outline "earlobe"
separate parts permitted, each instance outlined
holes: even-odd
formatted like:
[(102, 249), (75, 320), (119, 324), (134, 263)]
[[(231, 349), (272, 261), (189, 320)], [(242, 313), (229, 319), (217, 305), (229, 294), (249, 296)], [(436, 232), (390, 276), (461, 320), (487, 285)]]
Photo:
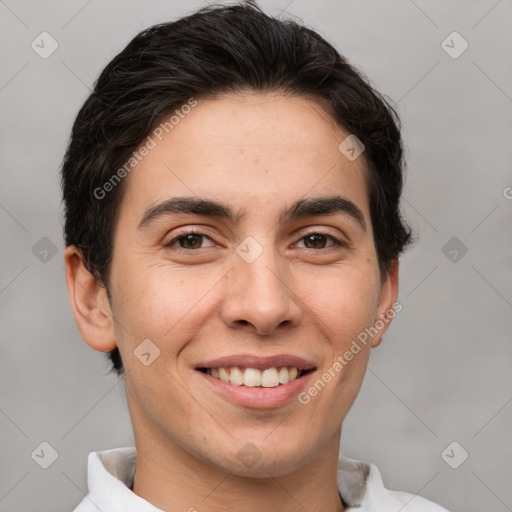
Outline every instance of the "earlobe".
[(111, 309), (104, 286), (96, 280), (86, 267), (80, 252), (75, 246), (68, 246), (64, 253), (66, 276), (66, 282), (75, 320), (83, 338), (89, 346), (98, 351), (105, 352), (112, 350), (117, 346), (114, 330), (114, 324)]
[(394, 260), (391, 264), (387, 275), (381, 287), (377, 316), (375, 319), (375, 327), (379, 332), (373, 337), (371, 345), (373, 349), (378, 346), (382, 340), (382, 336), (389, 326), (397, 311), (396, 307), (397, 303), (399, 282), (399, 265), (398, 260)]

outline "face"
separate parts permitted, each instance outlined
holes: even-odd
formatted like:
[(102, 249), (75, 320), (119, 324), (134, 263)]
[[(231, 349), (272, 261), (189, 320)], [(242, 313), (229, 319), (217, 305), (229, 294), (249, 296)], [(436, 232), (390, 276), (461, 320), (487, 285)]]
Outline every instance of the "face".
[[(126, 392), (137, 443), (150, 439), (156, 445), (240, 475), (287, 474), (337, 446), (341, 424), (361, 387), (371, 345), (378, 345), (383, 329), (348, 360), (343, 356), (366, 328), (372, 327), (396, 300), (397, 278), (394, 270), (382, 282), (374, 245), (363, 156), (350, 162), (337, 147), (348, 135), (312, 100), (275, 94), (247, 93), (200, 101), (149, 153), (129, 175), (116, 229), (110, 283), (113, 339), (119, 348), (126, 372)], [(257, 464), (246, 463), (251, 454), (259, 460)]]

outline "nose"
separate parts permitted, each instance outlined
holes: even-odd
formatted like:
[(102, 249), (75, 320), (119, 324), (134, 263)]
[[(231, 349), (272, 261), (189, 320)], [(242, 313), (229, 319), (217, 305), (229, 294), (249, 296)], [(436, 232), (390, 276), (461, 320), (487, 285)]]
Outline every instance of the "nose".
[(300, 305), (300, 299), (292, 288), (293, 284), (289, 282), (289, 271), (286, 267), (286, 262), (280, 260), (273, 250), (266, 247), (256, 260), (249, 263), (236, 254), (233, 267), (227, 275), (228, 283), (226, 289), (226, 294), (221, 310), (223, 319), (227, 327), (248, 329), (259, 335), (270, 335), (286, 326), (291, 327), (298, 325), (302, 312)]

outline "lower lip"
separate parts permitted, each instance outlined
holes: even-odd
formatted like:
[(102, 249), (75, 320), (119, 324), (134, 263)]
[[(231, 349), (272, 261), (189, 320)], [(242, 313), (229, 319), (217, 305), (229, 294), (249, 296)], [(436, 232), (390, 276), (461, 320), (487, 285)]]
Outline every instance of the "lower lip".
[(239, 405), (250, 408), (264, 409), (280, 407), (290, 401), (304, 389), (309, 381), (314, 372), (310, 372), (286, 384), (281, 384), (275, 387), (248, 387), (243, 385), (237, 386), (213, 377), (203, 372), (197, 371), (215, 391), (226, 397), (231, 401)]

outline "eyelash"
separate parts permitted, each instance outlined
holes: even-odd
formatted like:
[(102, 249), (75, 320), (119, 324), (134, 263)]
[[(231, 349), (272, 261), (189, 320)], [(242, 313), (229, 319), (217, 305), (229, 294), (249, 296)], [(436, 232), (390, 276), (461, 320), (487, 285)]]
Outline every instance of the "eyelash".
[[(181, 239), (191, 235), (203, 236), (209, 238), (213, 241), (211, 237), (205, 233), (199, 231), (193, 230), (185, 231), (177, 235), (164, 245), (165, 248), (171, 249), (173, 245)], [(330, 234), (321, 231), (313, 230), (305, 234), (298, 240), (302, 240), (312, 235), (318, 235), (323, 236), (332, 241), (336, 245), (340, 247), (347, 248), (348, 244), (342, 241)], [(317, 249), (311, 248), (305, 248), (314, 251), (322, 250), (326, 250), (332, 248), (332, 246), (330, 247)], [(196, 251), (199, 249), (187, 249), (182, 247), (178, 247), (179, 250), (187, 251)]]

